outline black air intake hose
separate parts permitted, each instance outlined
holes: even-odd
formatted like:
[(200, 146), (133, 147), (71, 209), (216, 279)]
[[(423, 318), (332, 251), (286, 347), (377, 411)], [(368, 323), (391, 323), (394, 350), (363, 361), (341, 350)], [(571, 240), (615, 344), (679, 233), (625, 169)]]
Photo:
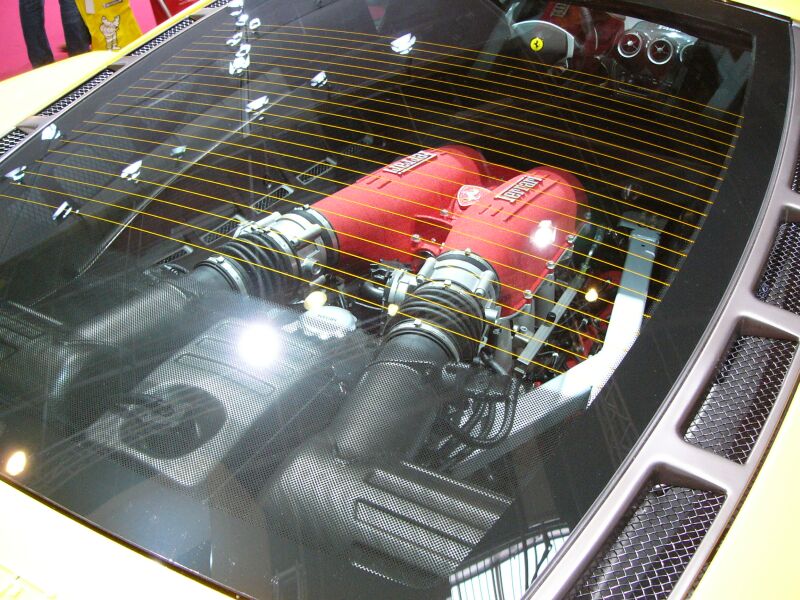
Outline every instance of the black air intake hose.
[(326, 219), (311, 208), (282, 215), (278, 213), (250, 226), (235, 239), (228, 241), (219, 248), (219, 254), (203, 261), (196, 266), (191, 276), (215, 288), (230, 289), (247, 295), (279, 301), (292, 299), (304, 284), (314, 280), (321, 275), (322, 266), (335, 264), (337, 257), (337, 239)]
[(198, 265), (193, 275), (207, 280), (208, 270), (214, 271), (219, 279), (218, 284), (260, 298), (286, 299), (294, 295), (302, 282), (286, 274), (299, 273), (299, 265), (297, 257), (285, 251), (271, 236), (258, 232), (250, 232), (219, 247), (220, 254), (202, 262)]
[[(282, 533), (311, 545), (343, 554), (354, 564), (412, 584), (422, 584), (421, 578), (447, 575), (467, 556), (507, 506), (507, 499), (408, 464), (426, 441), (443, 397), (439, 373), (450, 360), (472, 360), (478, 345), (457, 333), (476, 339), (481, 337), (483, 309), (470, 297), (438, 283), (417, 289), (423, 300), (409, 298), (399, 310), (409, 316), (399, 316), (389, 321), (382, 346), (329, 427), (300, 446), (273, 476), (259, 498), (270, 521)], [(447, 307), (456, 307), (462, 314)]]
[(455, 361), (470, 361), (477, 353), (480, 339), (485, 325), (483, 309), (477, 298), (458, 291), (457, 286), (446, 286), (439, 282), (429, 282), (418, 287), (412, 296), (405, 299), (398, 310), (398, 314), (387, 323), (385, 334), (387, 340), (412, 328), (443, 345)]

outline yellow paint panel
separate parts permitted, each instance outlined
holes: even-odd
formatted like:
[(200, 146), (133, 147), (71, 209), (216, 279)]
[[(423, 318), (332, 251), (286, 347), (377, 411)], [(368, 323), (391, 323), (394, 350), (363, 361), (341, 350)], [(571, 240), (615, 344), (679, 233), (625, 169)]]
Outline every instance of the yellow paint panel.
[(775, 598), (800, 598), (800, 578), (797, 571), (800, 564), (800, 520), (798, 504), (800, 496), (800, 394), (796, 392), (784, 421), (760, 471), (739, 512), (699, 584), (693, 597), (696, 600)]
[(750, 6), (792, 18), (793, 20), (800, 21), (800, 0), (739, 0), (736, 3)]
[[(36, 600), (47, 598), (90, 600), (161, 598), (190, 598), (194, 600), (219, 600), (227, 597), (214, 590), (120, 544), (92, 530), (18, 491), (5, 483), (0, 482), (0, 599), (13, 598)], [(22, 595), (16, 596), (11, 593), (16, 589)]]
[(0, 136), (4, 135), (29, 116), (36, 114), (63, 96), (106, 67), (145, 43), (187, 16), (211, 3), (214, 0), (201, 0), (151, 30), (132, 43), (116, 52), (104, 51), (95, 51), (69, 58), (13, 77), (0, 83)]
[(116, 60), (117, 55), (111, 52), (103, 51), (83, 54), (18, 75), (0, 83), (0, 135), (4, 135), (27, 117), (40, 111)]

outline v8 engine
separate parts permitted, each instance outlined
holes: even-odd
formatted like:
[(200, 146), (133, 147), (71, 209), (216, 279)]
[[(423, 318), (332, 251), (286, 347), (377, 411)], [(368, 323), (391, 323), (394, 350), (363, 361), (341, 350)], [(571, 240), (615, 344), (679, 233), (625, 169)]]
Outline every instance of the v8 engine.
[[(475, 148), (452, 145), (423, 149), (388, 164), (315, 203), (243, 221), (216, 245), (138, 274), (134, 292), (72, 329), (32, 308), (7, 303), (0, 312), (0, 350), (0, 385), (46, 410), (47, 418), (81, 434), (91, 444), (190, 493), (203, 495), (224, 471), (241, 475), (274, 530), (299, 542), (343, 554), (352, 564), (413, 585), (453, 572), (512, 501), (499, 483), (481, 479), (481, 468), (587, 406), (634, 340), (642, 319), (657, 233), (632, 216), (614, 226), (629, 231), (628, 242), (591, 222), (592, 203), (574, 175), (544, 166), (520, 172), (489, 163)], [(623, 269), (597, 255), (602, 246), (624, 257)]]

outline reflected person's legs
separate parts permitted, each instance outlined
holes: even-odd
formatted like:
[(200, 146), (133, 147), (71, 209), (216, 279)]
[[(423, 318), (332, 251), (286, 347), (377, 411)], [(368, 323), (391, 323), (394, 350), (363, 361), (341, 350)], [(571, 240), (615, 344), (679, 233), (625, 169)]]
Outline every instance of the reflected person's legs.
[(65, 36), (67, 51), (70, 56), (78, 54), (84, 53), (90, 50), (91, 39), (90, 34), (81, 16), (76, 4), (76, 0), (59, 0), (61, 13), (62, 24)]
[(34, 68), (53, 62), (54, 59), (46, 33), (44, 23), (44, 0), (19, 0), (19, 9), (21, 25), (29, 59)]

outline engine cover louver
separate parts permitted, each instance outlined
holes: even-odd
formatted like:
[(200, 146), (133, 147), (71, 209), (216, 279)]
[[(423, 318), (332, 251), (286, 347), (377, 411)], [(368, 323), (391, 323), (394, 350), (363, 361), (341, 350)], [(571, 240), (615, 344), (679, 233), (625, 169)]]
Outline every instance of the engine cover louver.
[(129, 53), (128, 56), (140, 56), (149, 52), (181, 31), (194, 23), (193, 19), (187, 18), (180, 21), (157, 36), (142, 46)]
[(61, 98), (40, 112), (39, 116), (52, 116), (62, 111), (95, 88), (107, 80), (116, 72), (108, 68), (103, 70), (83, 84)]
[(643, 494), (628, 518), (624, 519), (603, 553), (586, 572), (571, 595), (575, 600), (603, 599), (667, 598), (720, 510), (725, 497), (720, 493), (663, 485), (653, 485)]
[(792, 182), (792, 190), (800, 194), (800, 152), (799, 152)]
[(789, 311), (795, 314), (800, 314), (800, 268), (800, 223), (784, 223), (780, 227), (756, 292), (756, 296), (761, 300)]
[(24, 140), (26, 136), (25, 132), (17, 128), (15, 128), (0, 139), (0, 158), (12, 150)]
[(739, 336), (732, 344), (727, 355), (719, 366), (702, 404), (685, 432), (685, 441), (743, 465), (749, 456), (774, 405), (797, 347), (795, 342), (751, 336)]

